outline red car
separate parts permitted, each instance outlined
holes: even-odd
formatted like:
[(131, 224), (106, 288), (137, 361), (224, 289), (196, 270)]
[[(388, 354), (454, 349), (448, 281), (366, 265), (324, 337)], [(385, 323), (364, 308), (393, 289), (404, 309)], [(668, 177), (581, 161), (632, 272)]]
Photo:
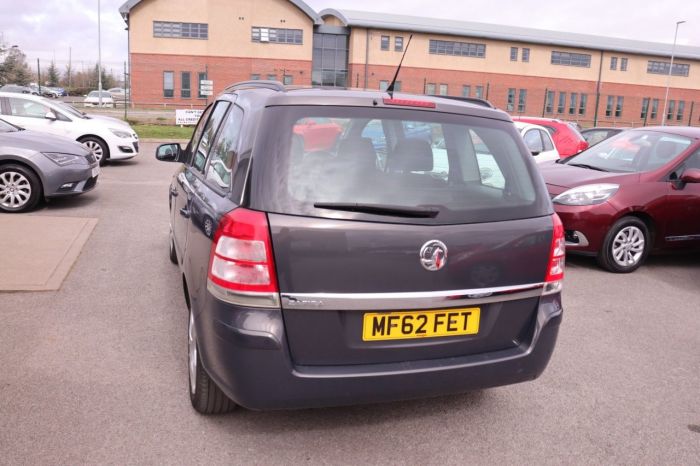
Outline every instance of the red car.
[(304, 144), (305, 151), (323, 151), (331, 149), (335, 144), (339, 136), (342, 132), (342, 128), (328, 118), (313, 117), (315, 118), (306, 118), (295, 125), (293, 129), (294, 133), (299, 135), (303, 138)]
[(532, 117), (519, 117), (515, 116), (513, 120), (539, 125), (545, 127), (551, 134), (557, 150), (562, 159), (576, 154), (588, 148), (589, 144), (573, 124), (556, 119)]
[(539, 166), (546, 183), (556, 211), (565, 226), (567, 250), (596, 256), (600, 265), (609, 271), (622, 273), (635, 271), (644, 261), (651, 251), (690, 248), (700, 248), (700, 128), (682, 127), (654, 127), (629, 130), (602, 142), (578, 155)]

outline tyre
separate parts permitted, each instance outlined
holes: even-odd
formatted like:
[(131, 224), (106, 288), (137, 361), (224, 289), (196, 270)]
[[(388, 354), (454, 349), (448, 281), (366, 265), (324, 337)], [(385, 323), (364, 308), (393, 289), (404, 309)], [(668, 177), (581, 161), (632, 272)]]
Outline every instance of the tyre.
[(170, 260), (173, 264), (178, 265), (178, 260), (176, 251), (173, 236), (171, 231), (170, 235), (169, 244), (169, 256)]
[(100, 139), (93, 137), (87, 137), (80, 139), (80, 142), (89, 150), (93, 153), (95, 157), (98, 161), (100, 166), (104, 166), (109, 158), (109, 149), (105, 143)]
[(612, 226), (605, 237), (602, 248), (598, 255), (598, 263), (608, 271), (618, 273), (631, 273), (641, 266), (648, 256), (651, 246), (651, 238), (648, 227), (643, 221), (635, 217), (623, 217)]
[(197, 338), (193, 314), (190, 309), (189, 315), (188, 336), (188, 350), (189, 388), (190, 398), (192, 405), (196, 411), (202, 414), (222, 414), (232, 411), (236, 406), (234, 402), (229, 399), (209, 376), (201, 364), (198, 347)]
[(0, 166), (0, 210), (6, 212), (10, 212), (14, 213), (25, 212), (35, 207), (41, 198), (42, 194), (42, 186), (40, 181), (36, 174), (31, 170), (21, 165), (11, 164)]

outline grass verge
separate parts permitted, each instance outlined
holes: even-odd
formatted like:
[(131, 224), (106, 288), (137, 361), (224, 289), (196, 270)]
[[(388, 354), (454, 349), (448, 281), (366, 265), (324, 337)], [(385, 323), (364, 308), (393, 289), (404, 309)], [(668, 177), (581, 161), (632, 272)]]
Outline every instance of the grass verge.
[(190, 139), (194, 128), (189, 126), (183, 127), (171, 125), (159, 125), (137, 124), (132, 126), (138, 135), (140, 139)]

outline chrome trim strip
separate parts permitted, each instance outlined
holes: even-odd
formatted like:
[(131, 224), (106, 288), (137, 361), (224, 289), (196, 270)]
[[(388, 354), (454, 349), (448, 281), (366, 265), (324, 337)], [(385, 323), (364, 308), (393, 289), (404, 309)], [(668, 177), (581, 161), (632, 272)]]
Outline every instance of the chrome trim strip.
[(543, 294), (544, 282), (524, 285), (464, 290), (458, 290), (427, 292), (371, 293), (281, 293), (281, 303), (283, 309), (317, 310), (347, 310), (351, 311), (386, 310), (395, 310), (428, 309), (457, 307), (508, 301), (538, 297)]
[(280, 308), (280, 301), (278, 293), (256, 292), (240, 292), (227, 289), (220, 286), (208, 279), (207, 282), (207, 290), (218, 300), (231, 304), (248, 307), (267, 308)]
[(672, 236), (668, 236), (665, 238), (667, 242), (676, 242), (685, 241), (700, 240), (700, 234), (694, 234), (694, 235)]

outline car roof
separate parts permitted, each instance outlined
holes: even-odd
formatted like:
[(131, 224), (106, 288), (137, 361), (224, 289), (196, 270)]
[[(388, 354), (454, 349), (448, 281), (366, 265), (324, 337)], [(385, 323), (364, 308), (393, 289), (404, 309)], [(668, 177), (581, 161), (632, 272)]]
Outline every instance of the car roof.
[(596, 131), (600, 131), (605, 130), (603, 131), (617, 130), (622, 131), (627, 130), (632, 128), (630, 127), (611, 127), (600, 126), (596, 127), (588, 128), (581, 130), (582, 133), (587, 132)]
[[(348, 106), (378, 108), (397, 108), (433, 111), (479, 116), (506, 121), (512, 121), (510, 117), (506, 112), (474, 102), (444, 98), (439, 96), (417, 95), (397, 92), (393, 94), (394, 103), (404, 101), (406, 105), (397, 106), (386, 102), (391, 98), (388, 92), (340, 88), (329, 88), (285, 86), (278, 82), (261, 80), (239, 83), (227, 88), (219, 98), (224, 97), (228, 94), (238, 93), (238, 95), (253, 99), (261, 99), (264, 106), (313, 105)], [(410, 105), (410, 101), (435, 103), (435, 108), (428, 108)]]
[(30, 94), (20, 94), (9, 92), (4, 92), (0, 91), (0, 97), (19, 98), (27, 99), (43, 103), (51, 103), (51, 101), (41, 96)]
[(648, 131), (661, 132), (669, 134), (673, 134), (690, 138), (695, 139), (700, 139), (700, 127), (678, 126), (652, 126), (648, 127), (644, 127), (634, 128), (629, 131)]

